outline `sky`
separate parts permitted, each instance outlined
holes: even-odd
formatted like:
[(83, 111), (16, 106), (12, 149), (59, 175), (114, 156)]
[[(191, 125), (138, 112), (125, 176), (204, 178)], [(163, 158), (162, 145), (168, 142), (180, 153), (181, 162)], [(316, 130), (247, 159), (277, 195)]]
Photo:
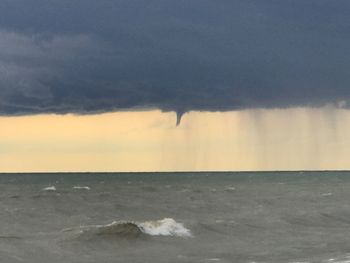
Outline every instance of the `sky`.
[(328, 108), (263, 109), (222, 112), (189, 112), (184, 115), (179, 126), (175, 125), (176, 116), (174, 112), (165, 113), (158, 110), (149, 111), (119, 112), (80, 116), (71, 114), (67, 115), (42, 115), (7, 117), (0, 118), (1, 127), (0, 134), (0, 167), (2, 172), (109, 172), (122, 171), (126, 172), (153, 171), (217, 171), (306, 170), (335, 170), (350, 169), (350, 115), (346, 109)]
[[(220, 0), (161, 0), (113, 0), (70, 0), (1, 0), (0, 8), (0, 171), (116, 171), (213, 170), (350, 169), (350, 162), (346, 162), (346, 134), (348, 113), (350, 94), (350, 2), (346, 0)], [(324, 148), (327, 144), (336, 153), (330, 156)], [(298, 155), (294, 145), (300, 146)], [(288, 153), (281, 157), (283, 148)]]

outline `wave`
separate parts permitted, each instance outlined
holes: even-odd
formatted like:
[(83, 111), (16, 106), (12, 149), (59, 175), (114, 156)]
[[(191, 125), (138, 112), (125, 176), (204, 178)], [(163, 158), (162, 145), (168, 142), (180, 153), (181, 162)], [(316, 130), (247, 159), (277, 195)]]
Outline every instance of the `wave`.
[(99, 236), (128, 237), (136, 237), (141, 235), (160, 236), (168, 236), (187, 237), (191, 237), (192, 235), (189, 229), (185, 228), (183, 224), (177, 222), (171, 218), (165, 218), (160, 220), (141, 222), (141, 223), (130, 221), (115, 221), (110, 224), (104, 225), (82, 226), (78, 228), (74, 228), (64, 229), (63, 232), (74, 232), (78, 231), (78, 235)]
[(328, 213), (317, 213), (306, 216), (304, 215), (291, 216), (285, 217), (284, 220), (288, 223), (292, 225), (296, 225), (304, 227), (325, 227), (329, 228), (332, 227), (336, 228), (343, 227), (349, 227), (350, 223), (349, 213), (338, 213), (334, 214)]
[(78, 190), (90, 190), (91, 188), (87, 186), (73, 186), (73, 189)]
[(9, 235), (0, 235), (0, 239), (22, 239), (22, 237)]
[(322, 262), (327, 263), (350, 263), (350, 255), (348, 254), (346, 255), (341, 257), (335, 258), (331, 258), (325, 261)]
[(43, 188), (42, 191), (56, 191), (56, 187), (54, 186), (48, 186), (50, 187)]
[(165, 219), (154, 221), (149, 221), (141, 223), (137, 225), (142, 232), (149, 235), (156, 236), (171, 236), (188, 237), (192, 236), (190, 230), (184, 227), (185, 226), (181, 223), (176, 222), (174, 219), (170, 218), (163, 218)]

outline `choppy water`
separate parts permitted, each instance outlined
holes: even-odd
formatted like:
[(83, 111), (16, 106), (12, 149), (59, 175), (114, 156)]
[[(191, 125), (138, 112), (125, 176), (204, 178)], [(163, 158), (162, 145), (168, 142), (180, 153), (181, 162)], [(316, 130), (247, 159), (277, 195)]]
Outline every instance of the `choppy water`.
[(256, 173), (136, 174), (54, 174), (0, 175), (0, 263), (24, 262), (28, 263), (47, 262), (83, 263), (96, 262), (106, 263), (113, 262), (151, 263), (162, 262), (303, 262), (350, 262), (350, 173), (329, 172), (298, 173)]

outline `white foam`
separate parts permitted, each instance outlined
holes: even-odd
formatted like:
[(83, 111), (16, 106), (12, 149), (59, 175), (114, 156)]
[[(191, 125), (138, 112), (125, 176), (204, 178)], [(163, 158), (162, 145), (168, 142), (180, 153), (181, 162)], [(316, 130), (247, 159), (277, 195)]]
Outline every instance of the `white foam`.
[(189, 229), (185, 228), (183, 224), (181, 223), (176, 222), (174, 219), (170, 218), (163, 218), (165, 219), (154, 221), (148, 221), (141, 223), (137, 224), (141, 231), (146, 234), (154, 236), (172, 236), (187, 237), (191, 237), (192, 235)]
[(110, 235), (114, 235), (131, 236), (140, 233), (153, 236), (165, 236), (188, 237), (192, 237), (190, 230), (184, 227), (184, 225), (180, 223), (177, 223), (174, 219), (170, 218), (165, 218), (161, 220), (141, 222), (142, 223), (131, 221), (113, 221), (112, 223), (104, 225), (91, 225), (81, 226), (77, 228), (67, 228), (62, 230), (62, 232), (72, 232), (80, 234), (87, 234)]
[(91, 188), (87, 186), (74, 186), (73, 189), (80, 190), (90, 190)]
[(56, 191), (56, 187), (54, 186), (48, 186), (50, 187), (43, 188), (42, 191)]

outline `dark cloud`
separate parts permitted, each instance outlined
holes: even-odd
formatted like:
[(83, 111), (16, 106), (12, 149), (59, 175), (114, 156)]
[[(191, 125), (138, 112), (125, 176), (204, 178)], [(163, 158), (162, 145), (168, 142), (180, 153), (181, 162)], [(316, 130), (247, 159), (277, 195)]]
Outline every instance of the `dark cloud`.
[(29, 0), (1, 0), (0, 5), (0, 114), (5, 115), (47, 112), (65, 113), (69, 112), (84, 113), (140, 108), (157, 108), (177, 111), (179, 116), (189, 110), (210, 110), (214, 111), (263, 107), (318, 106), (331, 103), (346, 107), (350, 97), (350, 2), (346, 0), (219, 0), (164, 0), (160, 1), (148, 0), (133, 1), (127, 0), (74, 0), (53, 0), (49, 1)]

